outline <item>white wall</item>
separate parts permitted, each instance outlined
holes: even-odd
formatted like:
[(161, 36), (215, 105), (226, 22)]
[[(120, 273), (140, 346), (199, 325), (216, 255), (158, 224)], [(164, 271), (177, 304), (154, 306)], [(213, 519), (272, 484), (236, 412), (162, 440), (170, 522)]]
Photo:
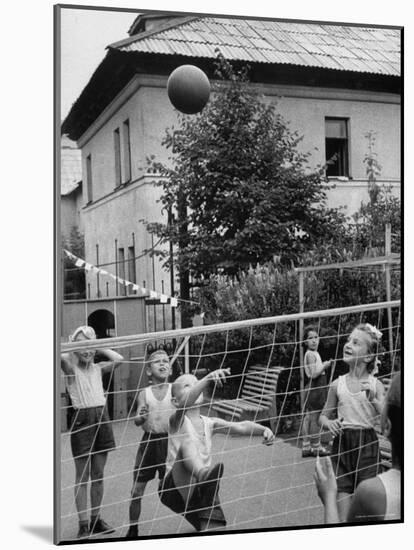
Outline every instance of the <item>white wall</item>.
[[(146, 175), (146, 156), (155, 155), (161, 162), (166, 162), (170, 153), (161, 144), (166, 128), (177, 124), (176, 113), (170, 104), (166, 92), (164, 77), (136, 77), (105, 111), (79, 141), (82, 147), (84, 205), (86, 201), (86, 156), (92, 155), (94, 203), (82, 209), (86, 240), (86, 260), (92, 263), (96, 263), (96, 244), (99, 244), (100, 263), (115, 261), (115, 238), (118, 248), (123, 246), (127, 258), (127, 248), (132, 245), (132, 234), (134, 231), (136, 256), (151, 246), (151, 239), (140, 220), (161, 221), (160, 188), (153, 187), (151, 176)], [(394, 184), (395, 193), (399, 193), (400, 173), (400, 108), (398, 95), (316, 88), (269, 86), (258, 86), (270, 101), (277, 101), (279, 110), (292, 129), (305, 137), (299, 146), (303, 152), (311, 152), (310, 167), (325, 163), (325, 117), (345, 117), (349, 119), (350, 181), (336, 181), (336, 188), (328, 192), (330, 206), (346, 206), (349, 214), (355, 212), (362, 200), (367, 200), (367, 184), (363, 159), (368, 150), (368, 143), (364, 135), (369, 131), (376, 133), (375, 150), (382, 168), (380, 183)], [(122, 135), (122, 122), (129, 118), (132, 165), (132, 179), (130, 184), (115, 191), (115, 164), (113, 130), (119, 127)], [(147, 287), (161, 292), (161, 279), (165, 282), (164, 291), (169, 294), (169, 275), (161, 269), (161, 261), (155, 260), (155, 281), (153, 275), (152, 261), (148, 256), (136, 262), (138, 285), (146, 281)], [(96, 275), (88, 277), (93, 298), (96, 294)], [(115, 284), (110, 280), (110, 296), (114, 292)], [(106, 295), (105, 281), (102, 281), (101, 290)], [(109, 266), (107, 270), (115, 273), (115, 266)]]

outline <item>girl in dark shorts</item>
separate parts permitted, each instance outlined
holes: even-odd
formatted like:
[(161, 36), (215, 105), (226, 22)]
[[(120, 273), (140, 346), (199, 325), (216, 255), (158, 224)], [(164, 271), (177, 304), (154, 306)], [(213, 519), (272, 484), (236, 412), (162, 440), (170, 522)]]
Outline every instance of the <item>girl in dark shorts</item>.
[(303, 437), (302, 450), (302, 456), (305, 457), (325, 456), (331, 454), (321, 444), (319, 420), (319, 416), (325, 404), (327, 396), (328, 383), (325, 370), (331, 365), (331, 361), (322, 362), (321, 358), (318, 352), (319, 340), (319, 336), (317, 330), (312, 327), (308, 327), (304, 333), (304, 346), (306, 350), (304, 358), (304, 368), (308, 381), (305, 388), (304, 411), (304, 416), (302, 430)]
[[(361, 481), (374, 477), (379, 473), (379, 442), (374, 427), (380, 417), (384, 401), (384, 386), (371, 374), (376, 364), (376, 357), (382, 336), (381, 332), (367, 322), (357, 326), (350, 335), (343, 351), (343, 360), (349, 367), (349, 373), (336, 379), (330, 386), (327, 401), (320, 417), (320, 424), (334, 435), (332, 450), (332, 461), (337, 481), (338, 493), (337, 497), (339, 518), (342, 522), (346, 521), (353, 494)], [(336, 414), (337, 419), (329, 419)]]
[[(61, 354), (61, 367), (66, 377), (66, 385), (70, 398), (73, 410), (71, 422), (71, 447), (75, 465), (75, 499), (79, 520), (78, 538), (86, 538), (89, 534), (110, 533), (114, 530), (103, 520), (98, 516), (103, 496), (103, 480), (108, 451), (115, 449), (115, 442), (111, 425), (105, 408), (106, 402), (102, 381), (102, 374), (121, 364), (123, 358), (120, 354), (108, 349), (98, 350), (107, 360), (96, 364), (93, 361), (96, 351), (85, 350)], [(72, 341), (95, 340), (96, 335), (93, 329), (87, 326), (81, 326), (68, 339)], [(91, 518), (88, 524), (87, 503), (87, 485), (91, 479), (90, 497), (91, 501)]]

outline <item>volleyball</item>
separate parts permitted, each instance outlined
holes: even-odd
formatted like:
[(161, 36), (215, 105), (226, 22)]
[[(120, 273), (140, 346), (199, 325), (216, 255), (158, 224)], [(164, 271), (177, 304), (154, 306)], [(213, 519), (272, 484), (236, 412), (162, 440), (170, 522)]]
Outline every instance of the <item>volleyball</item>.
[(168, 96), (172, 104), (176, 109), (185, 114), (194, 114), (200, 112), (208, 102), (210, 94), (210, 83), (208, 78), (202, 70), (193, 65), (182, 65), (175, 69), (170, 75), (167, 82), (167, 90)]

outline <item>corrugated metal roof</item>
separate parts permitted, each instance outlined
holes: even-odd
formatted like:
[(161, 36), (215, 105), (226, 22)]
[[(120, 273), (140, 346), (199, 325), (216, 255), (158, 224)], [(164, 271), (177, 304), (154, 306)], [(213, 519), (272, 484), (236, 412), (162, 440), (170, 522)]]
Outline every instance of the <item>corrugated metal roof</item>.
[(383, 28), (357, 27), (327, 24), (283, 22), (279, 21), (207, 17), (193, 17), (179, 22), (174, 26), (154, 32), (139, 34), (110, 46), (121, 51), (212, 58), (216, 57), (215, 49), (219, 48), (223, 55), (230, 60), (265, 63), (276, 63), (387, 75), (400, 76), (400, 33), (399, 29)]
[(67, 195), (77, 188), (82, 179), (81, 152), (77, 147), (75, 142), (71, 140), (66, 136), (62, 136), (61, 145), (61, 195)]

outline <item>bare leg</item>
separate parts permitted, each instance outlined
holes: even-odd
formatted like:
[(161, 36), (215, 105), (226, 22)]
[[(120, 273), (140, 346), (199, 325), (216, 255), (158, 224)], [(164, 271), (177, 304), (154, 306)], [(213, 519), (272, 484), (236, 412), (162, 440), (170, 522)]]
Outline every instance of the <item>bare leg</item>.
[(339, 492), (337, 496), (338, 511), (339, 517), (340, 522), (342, 523), (346, 522), (348, 517), (348, 513), (350, 508), (353, 495), (348, 493), (340, 492)]
[(146, 486), (147, 482), (135, 482), (132, 489), (131, 494), (131, 500), (129, 509), (129, 513), (130, 525), (134, 525), (138, 524), (139, 519), (141, 511), (141, 502)]
[(218, 522), (213, 520), (210, 520), (200, 519), (200, 531), (213, 530), (213, 529), (221, 527), (223, 530), (223, 523)]
[(320, 413), (317, 411), (312, 411), (308, 413), (309, 417), (309, 427), (310, 439), (312, 448), (319, 448), (321, 440), (321, 430), (318, 422)]
[(90, 494), (91, 498), (91, 516), (96, 518), (99, 514), (100, 508), (103, 496), (104, 486), (104, 470), (107, 458), (107, 452), (102, 452), (96, 454), (92, 456), (91, 461), (91, 490)]
[(80, 522), (88, 522), (87, 505), (87, 484), (89, 480), (90, 468), (90, 457), (74, 458), (75, 466), (75, 501), (79, 519)]
[(302, 447), (308, 448), (310, 445), (310, 413), (305, 411), (304, 415), (302, 427)]

